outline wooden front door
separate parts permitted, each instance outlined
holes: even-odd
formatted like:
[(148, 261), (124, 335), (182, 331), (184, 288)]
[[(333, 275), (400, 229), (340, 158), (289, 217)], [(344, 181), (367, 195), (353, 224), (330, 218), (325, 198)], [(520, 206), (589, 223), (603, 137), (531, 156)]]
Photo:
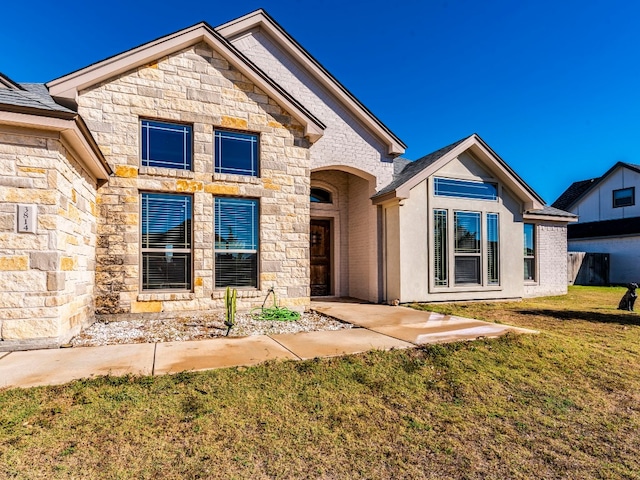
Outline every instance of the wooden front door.
[(312, 219), (310, 233), (310, 262), (311, 296), (326, 296), (331, 294), (331, 259), (330, 255), (331, 249), (331, 232), (329, 220), (318, 220)]

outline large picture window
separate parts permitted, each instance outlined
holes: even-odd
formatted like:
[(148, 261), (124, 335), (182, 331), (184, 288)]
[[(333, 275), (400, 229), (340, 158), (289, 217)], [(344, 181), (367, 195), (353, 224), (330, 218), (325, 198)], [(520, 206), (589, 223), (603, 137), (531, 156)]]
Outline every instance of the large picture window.
[(176, 124), (146, 120), (142, 120), (141, 123), (141, 166), (168, 168), (187, 170), (191, 170), (192, 166), (192, 127), (188, 125)]
[(249, 199), (227, 198), (217, 197), (214, 202), (215, 214), (214, 226), (215, 230), (215, 288), (234, 287), (258, 287), (257, 274), (259, 205), (257, 200)]
[(192, 286), (191, 278), (192, 266), (192, 238), (191, 229), (192, 207), (192, 197), (183, 195), (143, 193), (141, 197), (142, 279), (142, 290), (171, 289), (190, 290)]
[(481, 263), (481, 214), (478, 212), (457, 212), (454, 212), (454, 245), (455, 267), (455, 284), (481, 284), (481, 271), (480, 267)]
[(258, 135), (218, 130), (214, 131), (215, 159), (215, 172), (218, 173), (254, 176), (258, 176)]
[(535, 225), (524, 223), (524, 280), (531, 281), (535, 281), (535, 243)]

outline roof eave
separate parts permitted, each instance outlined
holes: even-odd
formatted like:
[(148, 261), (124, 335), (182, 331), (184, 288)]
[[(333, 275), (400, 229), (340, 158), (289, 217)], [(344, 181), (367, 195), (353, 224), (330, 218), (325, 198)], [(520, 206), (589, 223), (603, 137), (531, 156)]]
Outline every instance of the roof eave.
[(523, 215), (523, 219), (526, 220), (549, 221), (565, 223), (573, 223), (578, 222), (578, 216), (569, 217), (565, 216), (547, 215), (541, 215), (525, 212)]
[(78, 115), (70, 114), (63, 112), (51, 112), (32, 109), (24, 109), (18, 111), (0, 108), (0, 125), (41, 130), (58, 133), (63, 144), (86, 168), (97, 180), (106, 180), (112, 172), (104, 157), (100, 151), (84, 122)]
[(388, 154), (396, 156), (404, 153), (407, 146), (394, 134), (345, 87), (323, 67), (320, 63), (281, 27), (266, 11), (260, 9), (214, 28), (217, 32), (227, 39), (231, 39), (242, 34), (247, 31), (258, 27), (268, 32), (278, 43), (281, 48), (303, 64), (314, 78), (322, 85), (338, 97), (353, 115), (366, 127), (387, 145)]
[(206, 23), (202, 22), (195, 25), (132, 49), (47, 83), (51, 96), (76, 101), (78, 92), (89, 87), (130, 70), (150, 63), (157, 59), (171, 54), (202, 41), (212, 47), (243, 74), (275, 100), (303, 126), (308, 137), (313, 143), (323, 135), (325, 125), (300, 104), (284, 90)]

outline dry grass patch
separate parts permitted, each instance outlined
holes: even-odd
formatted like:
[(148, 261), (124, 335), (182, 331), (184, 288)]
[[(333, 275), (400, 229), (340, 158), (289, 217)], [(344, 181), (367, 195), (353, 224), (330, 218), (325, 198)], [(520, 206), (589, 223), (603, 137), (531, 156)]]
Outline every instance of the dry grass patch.
[(472, 478), (493, 479), (516, 478), (640, 478), (640, 461), (636, 452), (640, 439), (640, 375), (638, 371), (640, 328), (637, 315), (614, 310), (624, 289), (571, 289), (569, 296), (508, 303), (440, 305), (427, 308), (540, 330), (540, 335), (509, 335), (500, 339), (432, 346), (408, 351), (376, 352), (339, 358), (294, 362), (275, 362), (254, 367), (157, 377), (107, 377), (60, 386), (0, 391), (0, 478)]

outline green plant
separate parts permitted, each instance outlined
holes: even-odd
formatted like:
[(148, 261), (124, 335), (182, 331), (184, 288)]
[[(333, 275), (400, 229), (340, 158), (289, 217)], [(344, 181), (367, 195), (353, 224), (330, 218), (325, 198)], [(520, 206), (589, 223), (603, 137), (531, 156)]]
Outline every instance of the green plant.
[[(254, 309), (250, 313), (251, 317), (256, 320), (275, 321), (296, 321), (300, 319), (300, 313), (289, 309), (286, 307), (279, 307), (277, 304), (277, 298), (273, 286), (268, 291), (262, 306)], [(273, 307), (264, 307), (270, 294), (273, 294)]]
[(225, 320), (224, 324), (228, 327), (227, 328), (226, 336), (228, 336), (231, 329), (236, 323), (235, 318), (236, 313), (237, 295), (237, 290), (234, 288), (232, 291), (227, 285), (225, 292)]

